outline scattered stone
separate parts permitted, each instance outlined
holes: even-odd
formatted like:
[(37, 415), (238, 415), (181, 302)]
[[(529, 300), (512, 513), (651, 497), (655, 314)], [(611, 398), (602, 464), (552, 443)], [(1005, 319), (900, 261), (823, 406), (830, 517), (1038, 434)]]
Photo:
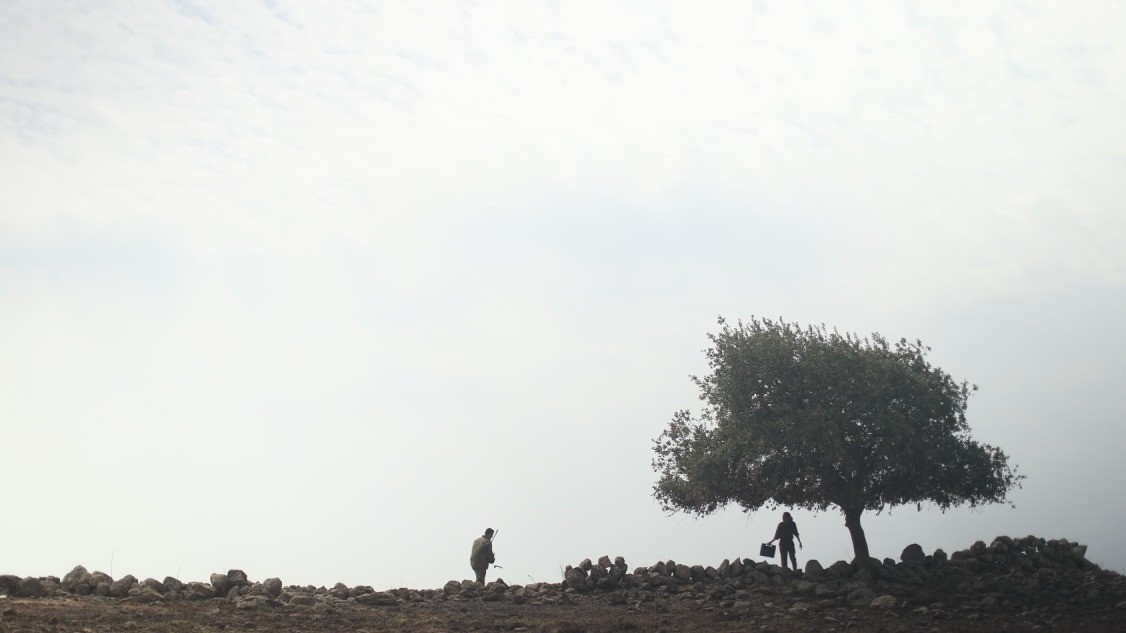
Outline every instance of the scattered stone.
[(109, 596), (117, 598), (123, 598), (129, 595), (129, 592), (137, 582), (137, 579), (131, 575), (127, 575), (122, 578), (112, 583), (109, 588)]
[[(74, 593), (79, 593), (79, 587), (83, 585), (89, 579), (90, 575), (84, 566), (78, 565), (63, 577), (61, 584), (62, 589)], [(90, 593), (88, 587), (86, 593)]]
[(227, 595), (231, 585), (227, 575), (218, 573), (212, 573), (210, 576), (210, 582), (216, 595), (224, 596)]
[(853, 606), (870, 605), (875, 598), (875, 593), (870, 589), (866, 587), (861, 587), (850, 592), (847, 597), (848, 603)]
[(264, 580), (262, 584), (264, 592), (269, 596), (276, 597), (280, 595), (283, 585), (282, 581), (278, 578), (275, 577)]
[(186, 598), (190, 600), (205, 600), (213, 598), (216, 594), (215, 588), (211, 585), (209, 585), (199, 582), (190, 582), (186, 587)]
[(226, 576), (230, 586), (241, 587), (247, 586), (249, 583), (247, 574), (241, 570), (233, 569), (227, 572)]
[[(364, 585), (358, 585), (349, 590), (349, 598), (354, 598), (375, 592), (372, 587)], [(475, 584), (473, 581), (467, 580), (462, 582), (463, 584), (467, 583), (471, 585)]]
[[(508, 589), (508, 587), (501, 578), (498, 580), (487, 584), (482, 591), (482, 600), (488, 602), (498, 601), (504, 596)], [(593, 569), (599, 569), (597, 566)]]
[(332, 613), (334, 611), (333, 606), (325, 602), (318, 602), (314, 604), (313, 609), (316, 612), (320, 614)]
[(804, 615), (808, 613), (811, 609), (810, 605), (806, 603), (800, 601), (793, 604), (788, 611), (792, 615)]
[(139, 588), (135, 593), (131, 593), (133, 600), (143, 604), (156, 602), (164, 599), (163, 595), (152, 587), (144, 586)]
[(737, 578), (743, 575), (744, 569), (744, 565), (741, 559), (737, 558), (730, 564), (730, 574), (733, 578)]
[(919, 544), (913, 543), (904, 548), (901, 554), (900, 560), (906, 563), (916, 563), (924, 561), (926, 557), (924, 550)]
[(891, 595), (882, 595), (875, 598), (870, 602), (870, 607), (876, 609), (891, 609), (896, 605), (897, 599)]
[(7, 595), (13, 595), (18, 588), (21, 580), (18, 576), (12, 575), (0, 575), (0, 594)]
[(580, 567), (566, 570), (564, 580), (564, 585), (569, 588), (573, 589), (577, 591), (582, 591), (586, 589), (587, 573)]
[(388, 606), (397, 604), (397, 598), (392, 594), (388, 592), (374, 592), (363, 594), (355, 597), (354, 600), (357, 603), (378, 606)]
[(137, 580), (129, 575), (115, 582), (106, 574), (76, 567), (62, 579), (0, 576), (0, 594), (25, 597), (96, 594), (143, 603), (228, 598), (222, 609), (255, 610), (284, 604), (294, 608), (311, 608), (324, 615), (346, 607), (344, 600), (367, 607), (407, 606), (432, 601), (500, 601), (512, 605), (571, 605), (593, 592), (596, 600), (631, 611), (663, 613), (695, 608), (722, 609), (728, 616), (760, 625), (784, 617), (834, 618), (834, 628), (843, 631), (858, 622), (848, 609), (880, 611), (879, 618), (913, 618), (937, 624), (945, 620), (986, 622), (1003, 614), (1028, 614), (1029, 630), (1053, 628), (1059, 618), (1078, 611), (1111, 614), (1126, 611), (1126, 579), (1114, 572), (1101, 570), (1086, 558), (1087, 548), (1073, 541), (999, 537), (986, 546), (980, 541), (948, 558), (941, 549), (928, 556), (917, 543), (906, 546), (896, 560), (837, 561), (825, 569), (817, 560), (808, 560), (802, 573), (763, 561), (733, 558), (713, 566), (684, 564), (667, 560), (629, 570), (624, 558), (605, 555), (567, 567), (561, 582), (511, 586), (498, 579), (482, 587), (470, 580), (451, 580), (439, 589), (417, 590), (403, 588), (377, 592), (369, 586), (285, 587), (277, 577), (252, 584), (241, 569), (211, 575), (209, 583), (183, 583), (174, 578)]
[(16, 592), (16, 596), (31, 598), (42, 597), (45, 593), (43, 584), (39, 579), (32, 577), (28, 577), (22, 579)]
[(821, 564), (816, 559), (811, 559), (806, 562), (804, 569), (804, 574), (811, 579), (815, 579), (821, 577), (825, 571)]
[(269, 599), (267, 596), (258, 595), (254, 596), (240, 597), (235, 603), (235, 608), (242, 610), (250, 610), (259, 609), (269, 604)]

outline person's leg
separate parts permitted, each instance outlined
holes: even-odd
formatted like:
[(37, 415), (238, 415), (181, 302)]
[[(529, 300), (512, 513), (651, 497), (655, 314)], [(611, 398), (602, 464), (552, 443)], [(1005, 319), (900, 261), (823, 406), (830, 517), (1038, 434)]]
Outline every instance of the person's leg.
[(481, 585), (485, 584), (485, 578), (487, 570), (487, 566), (486, 568), (474, 569), (476, 576), (476, 580), (477, 584)]
[(794, 558), (794, 541), (787, 542), (789, 543), (783, 542), (779, 543), (781, 546), (781, 568), (786, 569), (787, 557), (791, 561), (793, 561), (794, 567), (794, 571), (797, 571), (797, 559)]

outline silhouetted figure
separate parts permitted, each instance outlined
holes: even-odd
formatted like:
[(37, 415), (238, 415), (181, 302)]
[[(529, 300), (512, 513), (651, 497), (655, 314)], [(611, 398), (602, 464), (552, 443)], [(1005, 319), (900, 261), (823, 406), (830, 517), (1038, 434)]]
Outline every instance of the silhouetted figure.
[(472, 546), (470, 559), (471, 567), (476, 573), (476, 582), (483, 585), (485, 580), (486, 572), (490, 563), (495, 563), (495, 557), (492, 548), (492, 539), (494, 532), (493, 528), (487, 528), (483, 536), (479, 537), (473, 542)]
[(796, 554), (794, 546), (794, 540), (796, 537), (800, 548), (802, 546), (798, 529), (789, 512), (784, 512), (782, 522), (778, 524), (774, 537), (769, 543), (773, 543), (778, 540), (781, 551), (781, 563), (783, 568), (787, 568), (787, 554), (795, 572), (797, 571)]

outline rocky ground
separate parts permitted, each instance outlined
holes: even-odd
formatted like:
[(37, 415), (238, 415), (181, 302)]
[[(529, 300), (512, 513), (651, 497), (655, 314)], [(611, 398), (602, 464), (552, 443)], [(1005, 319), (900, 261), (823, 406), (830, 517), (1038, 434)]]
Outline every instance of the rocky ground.
[(800, 631), (1126, 631), (1126, 578), (1087, 561), (1085, 547), (1066, 540), (998, 537), (989, 546), (982, 542), (948, 556), (941, 549), (927, 556), (917, 544), (906, 547), (899, 561), (838, 562), (826, 568), (811, 560), (800, 575), (765, 562), (737, 558), (709, 568), (662, 561), (629, 571), (624, 560), (605, 557), (568, 567), (562, 582), (510, 586), (498, 580), (480, 588), (469, 581), (450, 581), (442, 589), (376, 591), (367, 586), (287, 587), (277, 578), (252, 583), (240, 569), (212, 575), (208, 583), (111, 577), (78, 567), (62, 578), (0, 578), (0, 633), (31, 631), (201, 633), (247, 631), (311, 632), (376, 631), (549, 631), (563, 633), (586, 631), (755, 631), (781, 633)]

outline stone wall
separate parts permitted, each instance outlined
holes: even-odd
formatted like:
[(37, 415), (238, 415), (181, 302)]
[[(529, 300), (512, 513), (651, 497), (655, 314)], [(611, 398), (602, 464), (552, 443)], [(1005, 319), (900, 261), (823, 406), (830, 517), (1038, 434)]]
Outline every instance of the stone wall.
[(800, 573), (772, 563), (744, 558), (725, 560), (716, 566), (687, 565), (670, 560), (635, 569), (629, 574), (619, 573), (625, 562), (619, 557), (612, 566), (604, 555), (596, 565), (588, 559), (565, 569), (563, 586), (578, 593), (626, 591), (632, 600), (644, 600), (644, 594), (686, 594), (733, 604), (749, 593), (773, 593), (799, 597), (799, 610), (846, 605), (850, 607), (941, 609), (950, 603), (984, 609), (1003, 607), (1018, 608), (1052, 606), (1126, 609), (1126, 579), (1118, 573), (1104, 571), (1086, 558), (1087, 547), (1065, 539), (1049, 540), (1032, 536), (1022, 538), (998, 537), (987, 546), (982, 540), (949, 556), (940, 549), (928, 555), (918, 543), (905, 547), (899, 561), (871, 559), (862, 563), (838, 561), (826, 567), (810, 559)]
[(987, 611), (997, 609), (1126, 609), (1126, 581), (1122, 575), (1102, 570), (1086, 558), (1086, 546), (1063, 539), (999, 537), (987, 545), (982, 541), (948, 556), (940, 549), (928, 555), (917, 543), (905, 547), (899, 560), (838, 561), (826, 567), (811, 559), (799, 573), (768, 562), (742, 558), (724, 560), (715, 566), (689, 565), (668, 560), (629, 570), (623, 557), (587, 559), (565, 569), (561, 582), (510, 586), (498, 579), (482, 587), (469, 580), (450, 580), (442, 589), (420, 590), (403, 588), (377, 592), (370, 586), (349, 587), (339, 582), (334, 587), (286, 586), (276, 577), (253, 583), (241, 569), (211, 575), (208, 582), (183, 582), (174, 578), (136, 580), (131, 574), (116, 580), (101, 572), (76, 567), (62, 578), (0, 575), (0, 595), (34, 598), (71, 595), (145, 603), (178, 600), (229, 600), (239, 608), (289, 607), (328, 611), (348, 603), (378, 607), (428, 601), (505, 601), (517, 604), (564, 604), (577, 599), (600, 599), (635, 610), (647, 603), (663, 604), (669, 600), (691, 600), (737, 611), (768, 599), (794, 613), (859, 608), (908, 610), (940, 617), (952, 610)]

